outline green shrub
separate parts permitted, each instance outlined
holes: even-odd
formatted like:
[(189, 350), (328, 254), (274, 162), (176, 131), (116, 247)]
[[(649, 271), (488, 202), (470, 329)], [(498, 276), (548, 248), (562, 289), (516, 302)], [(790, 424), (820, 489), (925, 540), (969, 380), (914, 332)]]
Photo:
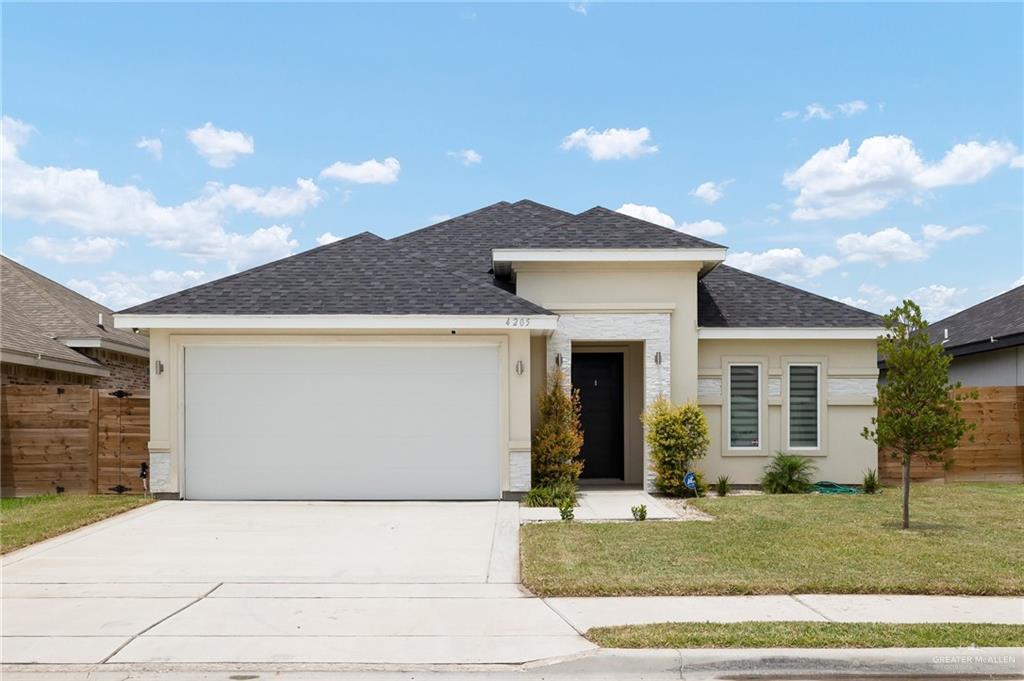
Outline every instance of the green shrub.
[(729, 493), (731, 486), (729, 476), (723, 475), (718, 477), (716, 484), (716, 492), (719, 497), (724, 497)]
[(864, 474), (862, 486), (862, 491), (866, 494), (874, 494), (878, 492), (879, 486), (879, 481), (878, 474), (876, 469), (869, 469)]
[(647, 508), (645, 504), (641, 504), (639, 505), (631, 507), (632, 517), (637, 521), (641, 521), (646, 520), (647, 516)]
[(522, 502), (525, 506), (532, 507), (557, 507), (561, 501), (565, 500), (574, 505), (576, 502), (576, 488), (574, 484), (566, 483), (559, 483), (554, 485), (548, 486), (535, 487), (528, 491), (524, 496)]
[(578, 390), (566, 391), (563, 386), (564, 375), (561, 369), (557, 369), (549, 376), (547, 389), (539, 396), (539, 424), (532, 438), (532, 479), (534, 486), (549, 487), (561, 484), (575, 485), (581, 473), (583, 463), (578, 457), (584, 441), (580, 426), (580, 403)]
[(656, 475), (655, 487), (664, 493), (682, 497), (689, 493), (682, 481), (692, 462), (704, 458), (711, 442), (705, 415), (696, 402), (691, 401), (681, 405), (674, 405), (666, 398), (662, 396), (652, 403), (641, 417), (646, 430), (645, 438), (650, 449), (651, 466)]
[(809, 458), (797, 455), (777, 452), (770, 464), (765, 469), (761, 484), (764, 491), (770, 494), (806, 493), (812, 490), (811, 476), (816, 469)]
[(561, 499), (558, 504), (558, 508), (562, 521), (570, 521), (574, 519), (574, 504), (566, 499)]

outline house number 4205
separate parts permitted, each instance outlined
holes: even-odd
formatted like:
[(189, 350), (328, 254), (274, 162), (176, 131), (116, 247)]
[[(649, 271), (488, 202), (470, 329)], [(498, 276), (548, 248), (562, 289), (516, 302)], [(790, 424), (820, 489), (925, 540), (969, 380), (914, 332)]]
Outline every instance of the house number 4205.
[(526, 317), (506, 317), (506, 327), (528, 327), (530, 324), (530, 319)]

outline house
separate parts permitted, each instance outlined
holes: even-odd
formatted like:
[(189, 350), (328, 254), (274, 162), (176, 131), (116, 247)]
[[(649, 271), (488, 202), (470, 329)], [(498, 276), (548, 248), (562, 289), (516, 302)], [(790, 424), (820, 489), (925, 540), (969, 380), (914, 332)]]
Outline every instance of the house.
[(877, 449), (859, 434), (875, 413), (876, 344), (882, 322), (876, 315), (724, 265), (726, 247), (599, 207), (574, 214), (525, 200), (498, 203), (389, 240), (364, 233), (122, 311), (116, 316), (118, 328), (149, 330), (152, 358), (151, 485), (161, 496), (203, 499), (489, 499), (513, 496), (530, 488), (531, 434), (536, 423), (536, 397), (557, 367), (582, 391), (584, 483), (653, 485), (639, 415), (660, 394), (676, 401), (699, 400), (709, 419), (714, 445), (702, 468), (708, 476), (729, 475), (734, 483), (755, 483), (776, 450), (798, 451), (814, 458), (822, 478), (852, 483), (876, 463)]
[(147, 392), (149, 382), (147, 336), (115, 327), (113, 311), (0, 254), (0, 381), (4, 385), (83, 385), (98, 388), (121, 389), (133, 392)]
[(952, 359), (948, 380), (972, 387), (993, 386), (1024, 386), (1024, 284), (930, 325), (927, 330), (932, 341), (941, 344)]

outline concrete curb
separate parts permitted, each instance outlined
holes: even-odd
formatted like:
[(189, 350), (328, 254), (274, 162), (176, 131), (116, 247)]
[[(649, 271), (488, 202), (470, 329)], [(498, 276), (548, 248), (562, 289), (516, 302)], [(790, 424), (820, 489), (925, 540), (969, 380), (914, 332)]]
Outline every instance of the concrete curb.
[(826, 677), (912, 679), (931, 677), (950, 679), (979, 678), (1002, 679), (1024, 679), (1024, 651), (1017, 648), (950, 648), (892, 649), (740, 649), (718, 650), (642, 650), (606, 649), (565, 658), (540, 661), (523, 665), (364, 665), (342, 664), (190, 664), (2, 665), (4, 681), (84, 678), (122, 681), (156, 679), (164, 681), (227, 681), (248, 673), (265, 674), (287, 681), (318, 681), (349, 676), (386, 680), (422, 679), (425, 675), (436, 681), (472, 678), (490, 680), (569, 679), (684, 679), (688, 681), (745, 678), (822, 678)]

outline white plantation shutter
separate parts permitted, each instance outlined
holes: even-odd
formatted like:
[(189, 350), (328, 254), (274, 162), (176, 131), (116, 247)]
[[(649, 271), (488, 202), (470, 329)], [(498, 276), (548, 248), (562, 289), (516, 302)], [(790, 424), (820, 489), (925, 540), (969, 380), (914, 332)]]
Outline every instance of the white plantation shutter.
[(731, 365), (730, 373), (730, 446), (736, 448), (756, 448), (760, 446), (759, 437), (759, 407), (760, 403), (759, 388), (759, 379), (760, 367), (756, 365)]
[(789, 365), (789, 443), (791, 447), (808, 448), (815, 448), (819, 447), (818, 436), (819, 407), (818, 386), (819, 367), (815, 365)]

